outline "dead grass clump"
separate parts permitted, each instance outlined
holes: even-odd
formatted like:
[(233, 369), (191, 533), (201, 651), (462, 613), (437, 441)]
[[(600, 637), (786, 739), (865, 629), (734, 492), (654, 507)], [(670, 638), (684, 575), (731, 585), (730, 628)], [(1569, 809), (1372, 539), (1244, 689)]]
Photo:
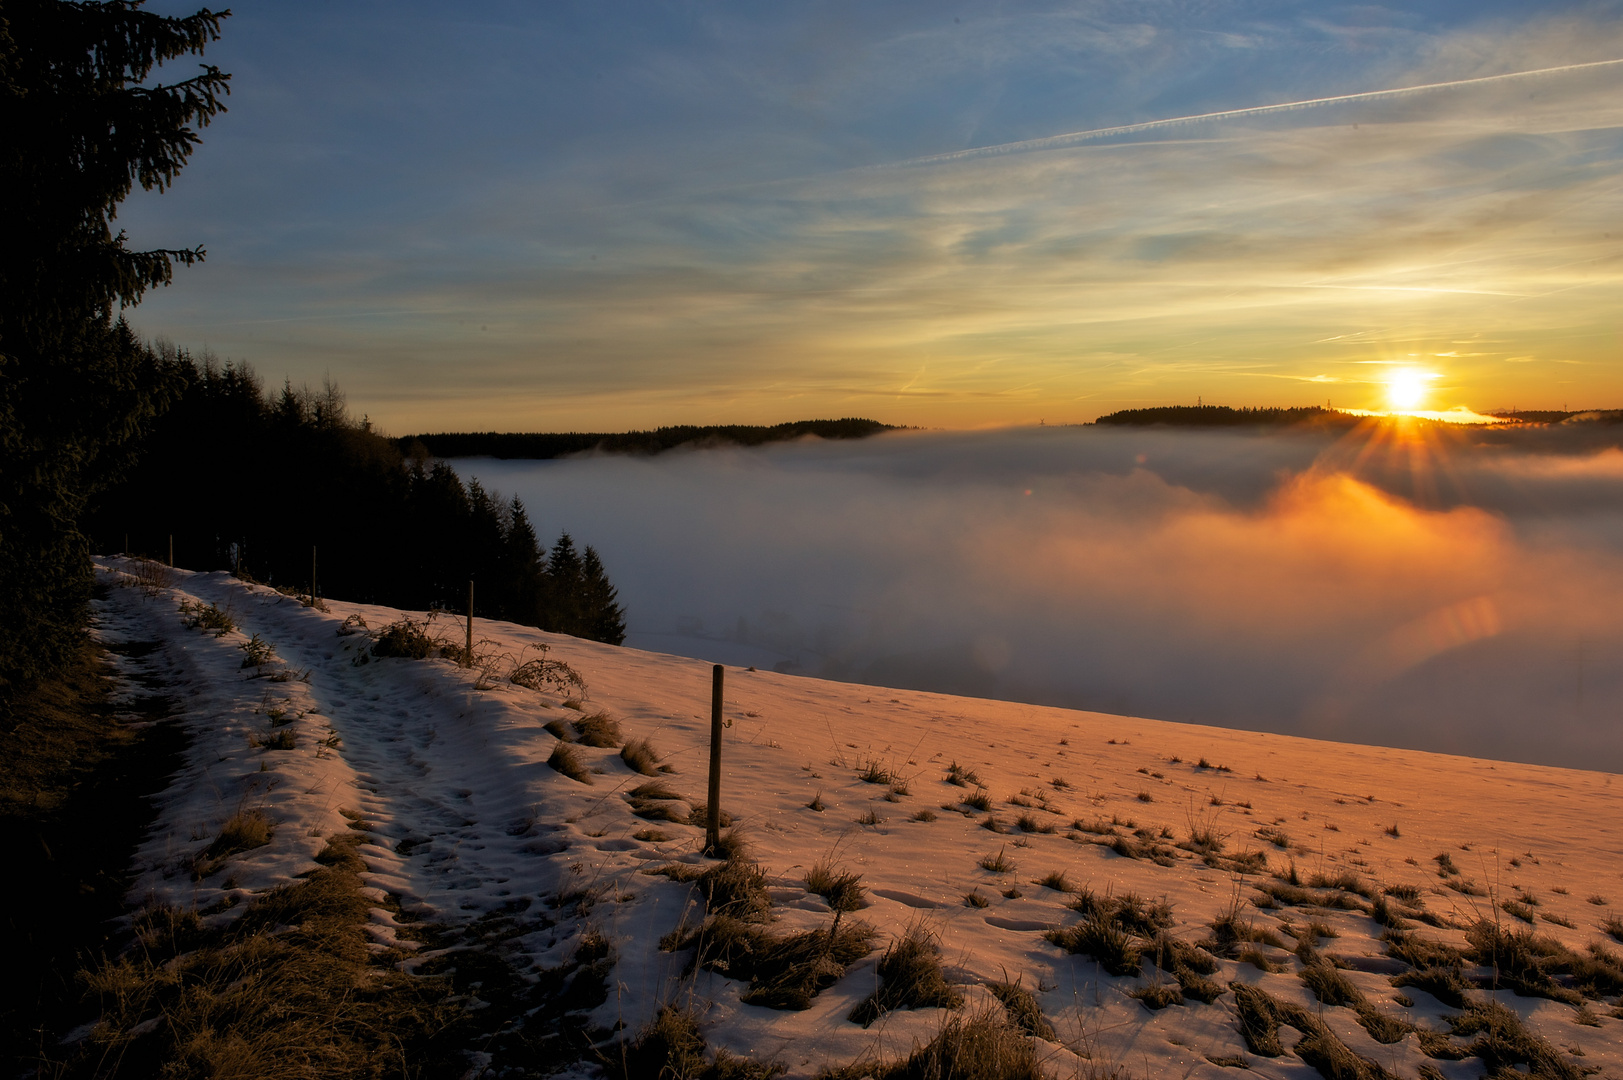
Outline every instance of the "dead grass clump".
[(226, 821), (214, 841), (193, 859), (194, 878), (200, 880), (213, 874), (233, 855), (268, 845), (274, 836), (274, 822), (260, 809), (253, 808), (240, 811)]
[(1070, 953), (1087, 955), (1098, 961), (1105, 970), (1115, 976), (1138, 975), (1141, 963), (1142, 944), (1139, 938), (1124, 927), (1113, 914), (1102, 912), (1095, 912), (1076, 925), (1048, 931), (1044, 935), (1047, 940)]
[(979, 788), (973, 794), (966, 796), (960, 801), (964, 805), (978, 811), (989, 812), (991, 808), (991, 801), (987, 789)]
[(983, 909), (989, 906), (989, 901), (977, 888), (968, 893), (964, 894), (963, 900), (966, 906), (978, 909)]
[(1479, 1058), (1490, 1076), (1504, 1076), (1522, 1073), (1545, 1080), (1579, 1080), (1586, 1072), (1571, 1064), (1561, 1051), (1525, 1028), (1516, 1012), (1495, 1001), (1470, 1001), (1459, 1015), (1444, 1018), (1453, 1035), (1463, 1037), (1477, 1036), (1469, 1046), (1470, 1054)]
[(127, 560), (131, 568), (126, 570), (132, 584), (141, 590), (147, 596), (156, 596), (158, 592), (173, 587), (175, 576), (171, 568), (162, 562), (142, 557)]
[(1287, 833), (1276, 827), (1264, 827), (1253, 833), (1256, 837), (1270, 843), (1281, 849), (1289, 849), (1292, 840)]
[(620, 756), (623, 762), (633, 771), (646, 776), (654, 776), (672, 771), (668, 766), (660, 767), (660, 756), (647, 738), (628, 741), (621, 749)]
[(939, 1033), (926, 1045), (916, 1048), (907, 1059), (886, 1063), (868, 1056), (840, 1068), (825, 1068), (817, 1074), (817, 1080), (1035, 1080), (1046, 1080), (1032, 1039), (997, 1011), (966, 1018), (947, 1016)]
[(805, 882), (807, 891), (823, 897), (832, 910), (844, 912), (855, 911), (862, 906), (865, 890), (861, 883), (861, 874), (835, 870), (827, 861), (819, 861), (806, 873)]
[(1319, 872), (1310, 876), (1306, 884), (1311, 888), (1335, 890), (1358, 895), (1371, 900), (1376, 894), (1374, 889), (1354, 872), (1347, 870), (1332, 874)]
[(855, 819), (857, 824), (867, 826), (875, 826), (882, 823), (885, 819), (879, 816), (874, 809), (870, 808)]
[(1279, 948), (1285, 948), (1283, 940), (1272, 930), (1255, 925), (1251, 919), (1241, 917), (1241, 905), (1237, 900), (1211, 924), (1212, 937), (1199, 945), (1216, 956), (1233, 959), (1237, 957), (1240, 947), (1247, 944), (1264, 944)]
[[(1592, 945), (1589, 954), (1576, 953), (1554, 938), (1535, 934), (1532, 929), (1507, 929), (1487, 920), (1479, 920), (1467, 933), (1471, 959), (1495, 967), (1501, 985), (1507, 986), (1520, 995), (1541, 997), (1581, 1006), (1585, 997), (1595, 998), (1623, 993), (1623, 962), (1599, 945)], [(1569, 976), (1577, 990), (1564, 986), (1562, 976)]]
[(284, 727), (280, 730), (275, 730), (265, 735), (250, 737), (250, 745), (256, 748), (267, 750), (292, 750), (296, 748), (296, 733), (290, 728)]
[(713, 1060), (705, 1060), (706, 1044), (692, 1011), (663, 1006), (651, 1024), (632, 1041), (620, 1043), (601, 1058), (605, 1073), (614, 1080), (767, 1080), (786, 1070), (782, 1064), (757, 1062), (735, 1056), (724, 1049), (718, 1049)]
[(1536, 922), (1536, 914), (1530, 906), (1511, 899), (1506, 899), (1499, 904), (1502, 910), (1530, 925)]
[(1072, 893), (1076, 891), (1076, 886), (1069, 881), (1064, 870), (1055, 870), (1050, 872), (1042, 878), (1033, 883), (1062, 893)]
[(685, 801), (684, 797), (661, 781), (652, 781), (633, 788), (625, 797), (635, 815), (646, 820), (686, 824), (689, 815), (677, 804)]
[(1050, 834), (1056, 832), (1056, 826), (1051, 823), (1039, 820), (1032, 813), (1023, 813), (1016, 820), (1015, 824), (1022, 831), (1027, 833)]
[(981, 868), (994, 873), (1009, 873), (1014, 871), (1016, 865), (1007, 858), (1004, 848), (1000, 847), (999, 851), (995, 855), (989, 854), (982, 857), (978, 863)]
[(965, 768), (954, 760), (949, 766), (945, 779), (947, 783), (962, 787), (973, 785), (980, 788), (984, 784), (974, 770)]
[(751, 985), (739, 996), (742, 1002), (776, 1009), (803, 1010), (810, 1007), (816, 995), (839, 980), (850, 965), (872, 951), (876, 931), (861, 921), (842, 923), (840, 913), (827, 931), (816, 929), (783, 938), (768, 936), (752, 966), (728, 972), (731, 977), (747, 977)]
[(1433, 857), (1433, 861), (1439, 866), (1438, 873), (1440, 877), (1445, 877), (1458, 875), (1460, 871), (1452, 859), (1451, 854), (1446, 851)]
[(1279, 1057), (1287, 1052), (1279, 1037), (1280, 1025), (1290, 1025), (1305, 1035), (1294, 1047), (1295, 1054), (1324, 1076), (1345, 1080), (1396, 1080), (1395, 1075), (1377, 1062), (1356, 1053), (1340, 1040), (1324, 1022), (1307, 1009), (1274, 997), (1258, 987), (1235, 982), (1232, 986), (1236, 1000), (1236, 1012), (1241, 1033), (1249, 1049), (1260, 1056)]
[(1253, 885), (1259, 892), (1272, 899), (1275, 903), (1289, 906), (1335, 908), (1346, 910), (1359, 910), (1362, 906), (1353, 894), (1340, 889), (1316, 890), (1285, 882), (1275, 881), (1263, 881)]
[(589, 770), (578, 750), (573, 744), (560, 741), (555, 746), (547, 761), (549, 766), (564, 776), (581, 783), (589, 785), (593, 783)]
[(375, 1076), (384, 1063), (408, 1058), (427, 1075), (454, 1075), (467, 1068), (462, 1045), (472, 1038), (444, 980), (407, 975), (394, 968), (394, 957), (373, 957), (363, 930), (372, 901), (362, 893), (359, 873), (364, 868), (349, 846), (337, 841), (323, 852), (320, 868), (298, 883), (281, 886), (252, 901), (237, 919), (224, 927), (204, 928), (196, 917), (149, 910), (136, 918), (137, 947), (81, 977), (98, 1015), (87, 1036), (49, 1070), (51, 1075), (114, 1077), (200, 1076), (361, 1078)]
[(1104, 822), (1102, 818), (1090, 822), (1079, 819), (1073, 821), (1072, 828), (1080, 832), (1101, 836), (1118, 836), (1113, 825)]
[(715, 843), (705, 850), (705, 855), (731, 861), (743, 859), (751, 849), (746, 835), (741, 828), (735, 827), (719, 833)]
[(935, 812), (926, 808), (920, 808), (908, 819), (915, 822), (922, 822), (926, 823), (935, 821), (939, 818)]
[(622, 735), (618, 721), (606, 713), (600, 712), (576, 720), (572, 722), (580, 742), (588, 746), (599, 748), (613, 748), (621, 745)]
[(1114, 895), (1107, 893), (1101, 896), (1086, 888), (1082, 888), (1067, 906), (1086, 917), (1101, 915), (1111, 918), (1129, 932), (1142, 937), (1151, 937), (1172, 926), (1173, 916), (1171, 906), (1164, 902), (1154, 902), (1130, 892)]
[(1208, 976), (1216, 972), (1220, 965), (1211, 955), (1163, 930), (1147, 943), (1144, 952), (1161, 970), (1171, 973), (1178, 983), (1183, 996), (1210, 1004), (1223, 994), (1224, 988)]
[(1610, 916), (1600, 924), (1600, 929), (1619, 942), (1623, 942), (1623, 920), (1615, 916)]
[(1003, 1006), (1009, 1020), (1028, 1035), (1050, 1041), (1057, 1041), (1056, 1031), (1047, 1020), (1033, 994), (1017, 979), (1013, 981), (989, 982), (984, 984)]
[(1149, 982), (1138, 988), (1128, 992), (1129, 996), (1139, 1001), (1152, 1011), (1158, 1011), (1170, 1006), (1183, 1004), (1183, 996), (1181, 988), (1175, 981), (1165, 981), (1163, 977)]
[(543, 729), (562, 742), (575, 742), (574, 734), (568, 724), (558, 719), (552, 719), (543, 725)]
[(902, 938), (893, 941), (879, 961), (880, 986), (853, 1009), (848, 1018), (866, 1028), (885, 1013), (899, 1009), (934, 1008), (956, 1009), (962, 1005), (962, 997), (947, 984), (940, 964), (939, 949), (932, 935), (921, 925), (915, 924), (908, 929)]
[(858, 775), (859, 779), (871, 784), (890, 785), (900, 778), (876, 759), (870, 759)]
[(1429, 966), (1415, 969), (1390, 978), (1390, 982), (1396, 988), (1413, 988), (1430, 994), (1444, 1004), (1456, 1008), (1463, 1007), (1466, 999), (1466, 992), (1472, 985), (1464, 979), (1460, 967)]
[[(698, 828), (707, 828), (708, 803), (701, 801), (691, 802), (691, 808), (687, 823)], [(719, 825), (723, 828), (727, 828), (732, 824), (734, 819), (726, 810), (722, 809), (719, 814)]]

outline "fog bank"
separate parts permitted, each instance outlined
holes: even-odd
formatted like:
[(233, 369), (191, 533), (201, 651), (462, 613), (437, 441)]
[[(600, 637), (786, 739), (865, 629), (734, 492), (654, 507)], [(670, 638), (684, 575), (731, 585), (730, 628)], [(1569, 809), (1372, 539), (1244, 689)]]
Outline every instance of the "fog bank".
[(1374, 423), (1352, 435), (1057, 428), (970, 433), (901, 433), (855, 442), (678, 451), (652, 458), (593, 456), (555, 461), (458, 460), (458, 471), (524, 501), (544, 539), (564, 528), (599, 550), (628, 610), (631, 646), (831, 678), (1584, 768), (1623, 770), (1623, 451), (1563, 432), (1517, 439), (1491, 432), (1414, 434)]

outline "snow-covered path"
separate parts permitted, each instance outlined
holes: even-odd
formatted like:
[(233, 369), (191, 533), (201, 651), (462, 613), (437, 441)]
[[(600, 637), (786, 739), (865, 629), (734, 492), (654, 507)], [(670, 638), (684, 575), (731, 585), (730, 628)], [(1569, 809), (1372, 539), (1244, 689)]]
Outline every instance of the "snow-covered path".
[[(1577, 948), (1608, 940), (1598, 925), (1623, 905), (1623, 787), (1614, 776), (1368, 747), (729, 670), (723, 807), (740, 819), (767, 877), (782, 929), (826, 925), (830, 908), (803, 888), (804, 871), (823, 858), (862, 874), (870, 895), (861, 915), (885, 940), (921, 920), (941, 941), (950, 974), (974, 1005), (989, 1001), (985, 980), (1022, 975), (1065, 1038), (1050, 1051), (1064, 1061), (1085, 1041), (1136, 1073), (1223, 1076), (1210, 1059), (1239, 1053), (1231, 996), (1152, 1012), (1124, 993), (1139, 980), (1112, 977), (1044, 940), (1043, 930), (1076, 923), (1066, 894), (1035, 883), (1053, 870), (1099, 893), (1135, 893), (1171, 904), (1175, 935), (1191, 942), (1260, 875), (1211, 866), (1177, 844), (1199, 828), (1224, 838), (1227, 853), (1255, 852), (1265, 866), (1418, 888), (1432, 910), (1460, 926), (1518, 893), (1538, 899), (1538, 928)], [(309, 869), (326, 838), (356, 822), (370, 831), (368, 883), (412, 913), (451, 927), (504, 911), (533, 919), (506, 947), (530, 966), (557, 965), (591, 928), (613, 943), (615, 988), (594, 1021), (638, 1028), (664, 1000), (698, 1004), (712, 1044), (781, 1061), (796, 1078), (876, 1048), (898, 1053), (937, 1029), (936, 1011), (896, 1012), (866, 1031), (845, 1016), (875, 986), (875, 953), (799, 1013), (740, 1004), (740, 985), (714, 974), (684, 975), (689, 956), (659, 951), (657, 941), (693, 911), (692, 887), (640, 871), (677, 861), (698, 862), (699, 829), (637, 818), (625, 796), (644, 781), (612, 748), (580, 748), (591, 783), (569, 779), (545, 763), (558, 742), (543, 725), (580, 718), (560, 696), (489, 679), (445, 661), (358, 660), (371, 639), (341, 630), (356, 615), (376, 631), (400, 612), (329, 601), (326, 613), (225, 575), (174, 572), (172, 589), (114, 588), (98, 606), (99, 633), (108, 640), (154, 640), (161, 647), (141, 662), (168, 682), (193, 739), (186, 765), (162, 800), (159, 822), (138, 855), (136, 896), (214, 912)], [(542, 644), (581, 673), (590, 689), (584, 712), (606, 711), (630, 739), (649, 738), (673, 771), (664, 781), (684, 797), (703, 797), (710, 665), (476, 620), (481, 648), (516, 661)], [(1313, 911), (1341, 935), (1328, 945), (1371, 1001), (1394, 1016), (1433, 1024), (1446, 1009), (1418, 990), (1400, 1004), (1376, 924), (1360, 910)], [(1584, 1049), (1583, 1063), (1622, 1076), (1623, 1019), (1577, 1025), (1567, 1004), (1499, 994), (1556, 1045)], [(1451, 1078), (1477, 1074), (1478, 1062), (1427, 1061), (1413, 1040), (1377, 1044), (1344, 1008), (1323, 1015), (1347, 1046), (1409, 1077), (1427, 1063)], [(194, 864), (234, 814), (255, 808), (275, 821), (274, 839), (195, 881)], [(1281, 972), (1224, 960), (1217, 981), (1257, 984), (1283, 999), (1320, 1008), (1289, 968), (1290, 953), (1272, 950)], [(945, 776), (951, 762), (975, 773), (1002, 832), (990, 831)], [(223, 637), (183, 625), (181, 603), (218, 604), (237, 626)], [(1121, 856), (1083, 827), (1093, 825), (1164, 853), (1161, 861)], [(560, 919), (550, 905), (586, 891), (599, 898), (587, 919)], [(1290, 1055), (1252, 1062), (1266, 1076), (1318, 1075)], [(380, 944), (393, 943), (393, 917), (380, 905), (372, 929)], [(1291, 911), (1253, 911), (1254, 918), (1285, 935)], [(274, 648), (274, 661), (243, 667), (254, 638)], [(109, 584), (127, 583), (125, 563), (106, 558), (100, 572)], [(1016, 866), (994, 874), (977, 863), (1002, 848)], [(897, 775), (894, 785), (864, 782), (869, 765)], [(1441, 878), (1438, 855), (1449, 854), (1461, 873)], [(1458, 944), (1460, 931), (1427, 931)]]

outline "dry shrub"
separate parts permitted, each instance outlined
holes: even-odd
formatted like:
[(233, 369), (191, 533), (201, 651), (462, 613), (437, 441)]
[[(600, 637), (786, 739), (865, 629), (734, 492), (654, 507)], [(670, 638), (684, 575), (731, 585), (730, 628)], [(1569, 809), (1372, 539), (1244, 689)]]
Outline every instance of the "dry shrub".
[(573, 721), (573, 726), (580, 742), (588, 746), (599, 748), (613, 748), (619, 746), (623, 738), (618, 721), (602, 711)]
[(538, 650), (540, 655), (517, 663), (507, 675), (508, 682), (538, 691), (551, 690), (560, 693), (578, 692), (584, 697), (586, 688), (582, 677), (567, 663), (546, 658), (548, 646), (541, 644), (532, 644), (526, 648)]
[(558, 772), (575, 781), (589, 785), (593, 783), (590, 773), (577, 748), (572, 744), (560, 741), (555, 746), (547, 761), (548, 765)]
[(214, 602), (206, 606), (200, 601), (190, 601), (182, 600), (179, 609), (183, 625), (189, 628), (209, 630), (217, 638), (222, 637), (236, 628), (230, 612), (219, 608)]
[(398, 658), (416, 660), (423, 660), (439, 654), (440, 644), (429, 634), (427, 621), (418, 622), (405, 616), (395, 622), (388, 624), (378, 634), (371, 644), (372, 655), (381, 658)]
[(947, 984), (940, 965), (939, 950), (933, 936), (921, 924), (913, 924), (901, 938), (893, 941), (879, 961), (880, 986), (853, 1009), (848, 1018), (866, 1028), (882, 1015), (893, 1010), (935, 1007), (953, 1009), (962, 1006), (962, 997)]
[(1034, 1042), (999, 1012), (991, 1011), (969, 1018), (947, 1016), (940, 1031), (927, 1045), (917, 1046), (907, 1059), (886, 1063), (868, 1056), (843, 1067), (824, 1069), (817, 1074), (817, 1080), (936, 1080), (1045, 1080)]

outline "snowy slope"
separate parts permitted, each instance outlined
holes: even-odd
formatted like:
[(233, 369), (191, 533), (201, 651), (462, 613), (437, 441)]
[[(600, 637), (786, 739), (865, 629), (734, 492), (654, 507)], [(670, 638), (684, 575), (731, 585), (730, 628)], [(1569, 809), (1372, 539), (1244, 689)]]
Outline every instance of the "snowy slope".
[[(781, 930), (828, 925), (829, 907), (802, 887), (805, 870), (821, 859), (860, 873), (870, 893), (860, 914), (886, 941), (920, 920), (939, 937), (948, 970), (973, 1007), (991, 1000), (981, 982), (1021, 975), (1059, 1031), (1050, 1071), (1072, 1076), (1078, 1048), (1139, 1075), (1225, 1075), (1209, 1058), (1246, 1053), (1235, 1024), (1233, 996), (1152, 1011), (1125, 994), (1145, 979), (1115, 978), (1043, 939), (1044, 929), (1077, 923), (1066, 894), (1033, 883), (1054, 870), (1098, 893), (1135, 893), (1171, 904), (1175, 935), (1192, 942), (1255, 881), (1174, 846), (1200, 829), (1226, 836), (1225, 853), (1263, 852), (1270, 870), (1356, 874), (1382, 884), (1419, 886), (1429, 910), (1460, 927), (1494, 912), (1493, 901), (1526, 893), (1538, 900), (1539, 928), (1578, 949), (1609, 940), (1598, 925), (1623, 905), (1623, 788), (1612, 776), (854, 685), (728, 668), (722, 807), (740, 821), (769, 880)], [(624, 795), (645, 781), (611, 749), (581, 749), (596, 772), (585, 785), (546, 765), (557, 741), (542, 725), (577, 718), (560, 696), (485, 678), (445, 660), (356, 662), (370, 638), (339, 630), (357, 614), (375, 631), (400, 613), (330, 600), (326, 612), (226, 575), (175, 572), (173, 589), (112, 588), (97, 609), (103, 639), (158, 641), (159, 649), (130, 661), (169, 683), (195, 741), (138, 856), (136, 896), (212, 911), (228, 895), (245, 898), (307, 869), (326, 838), (359, 819), (381, 843), (361, 847), (371, 885), (409, 911), (448, 924), (590, 888), (600, 897), (587, 919), (532, 933), (514, 943), (538, 966), (561, 963), (589, 928), (605, 933), (615, 950), (614, 991), (593, 1019), (638, 1030), (663, 1001), (692, 1002), (712, 1045), (783, 1063), (796, 1078), (876, 1049), (898, 1055), (939, 1029), (937, 1010), (892, 1012), (866, 1031), (845, 1017), (875, 986), (877, 950), (801, 1013), (740, 1004), (740, 984), (710, 973), (686, 974), (692, 954), (660, 952), (658, 939), (698, 915), (692, 886), (640, 871), (697, 858), (702, 829), (657, 823), (669, 840), (650, 840)], [(518, 659), (545, 644), (589, 684), (585, 712), (607, 711), (630, 739), (649, 738), (675, 772), (666, 781), (686, 796), (704, 798), (711, 666), (476, 619), (480, 651)], [(1259, 926), (1320, 920), (1341, 934), (1320, 945), (1382, 1012), (1432, 1025), (1447, 1010), (1422, 991), (1398, 1005), (1378, 926), (1360, 910), (1249, 910)], [(1289, 953), (1273, 949), (1280, 973), (1226, 960), (1214, 979), (1250, 983), (1317, 1011), (1350, 1048), (1407, 1077), (1426, 1064), (1451, 1077), (1481, 1075), (1480, 1061), (1427, 1061), (1413, 1037), (1385, 1046), (1368, 1036), (1349, 1009), (1320, 1007), (1295, 973)], [(1623, 1020), (1596, 1005), (1597, 1026), (1576, 1023), (1572, 1005), (1496, 993), (1577, 1065), (1623, 1077)], [(198, 883), (189, 868), (230, 816), (261, 807), (277, 825), (273, 839)], [(1148, 832), (1170, 864), (1124, 857), (1071, 824), (1115, 820)], [(978, 773), (1008, 834), (982, 828), (986, 813), (959, 813), (966, 790), (943, 779), (951, 762)], [(176, 609), (186, 600), (227, 608), (238, 629), (221, 637), (186, 627)], [(1248, 1061), (1263, 1076), (1318, 1076), (1290, 1054)], [(905, 777), (905, 795), (859, 778), (871, 763)], [(243, 668), (252, 636), (274, 647), (275, 661)], [(130, 563), (101, 559), (102, 580), (125, 586)], [(372, 930), (380, 944), (393, 944), (393, 917), (380, 906)], [(1016, 867), (998, 875), (977, 864), (1001, 847)], [(1021, 813), (1057, 827), (1052, 834), (1011, 829)], [(1427, 935), (1459, 945), (1460, 929), (1420, 927)], [(1434, 857), (1445, 852), (1461, 872), (1444, 881)], [(1490, 895), (1471, 896), (1445, 885), (1465, 878)], [(258, 745), (291, 730), (290, 750)], [(984, 909), (964, 904), (971, 890), (990, 901)]]

